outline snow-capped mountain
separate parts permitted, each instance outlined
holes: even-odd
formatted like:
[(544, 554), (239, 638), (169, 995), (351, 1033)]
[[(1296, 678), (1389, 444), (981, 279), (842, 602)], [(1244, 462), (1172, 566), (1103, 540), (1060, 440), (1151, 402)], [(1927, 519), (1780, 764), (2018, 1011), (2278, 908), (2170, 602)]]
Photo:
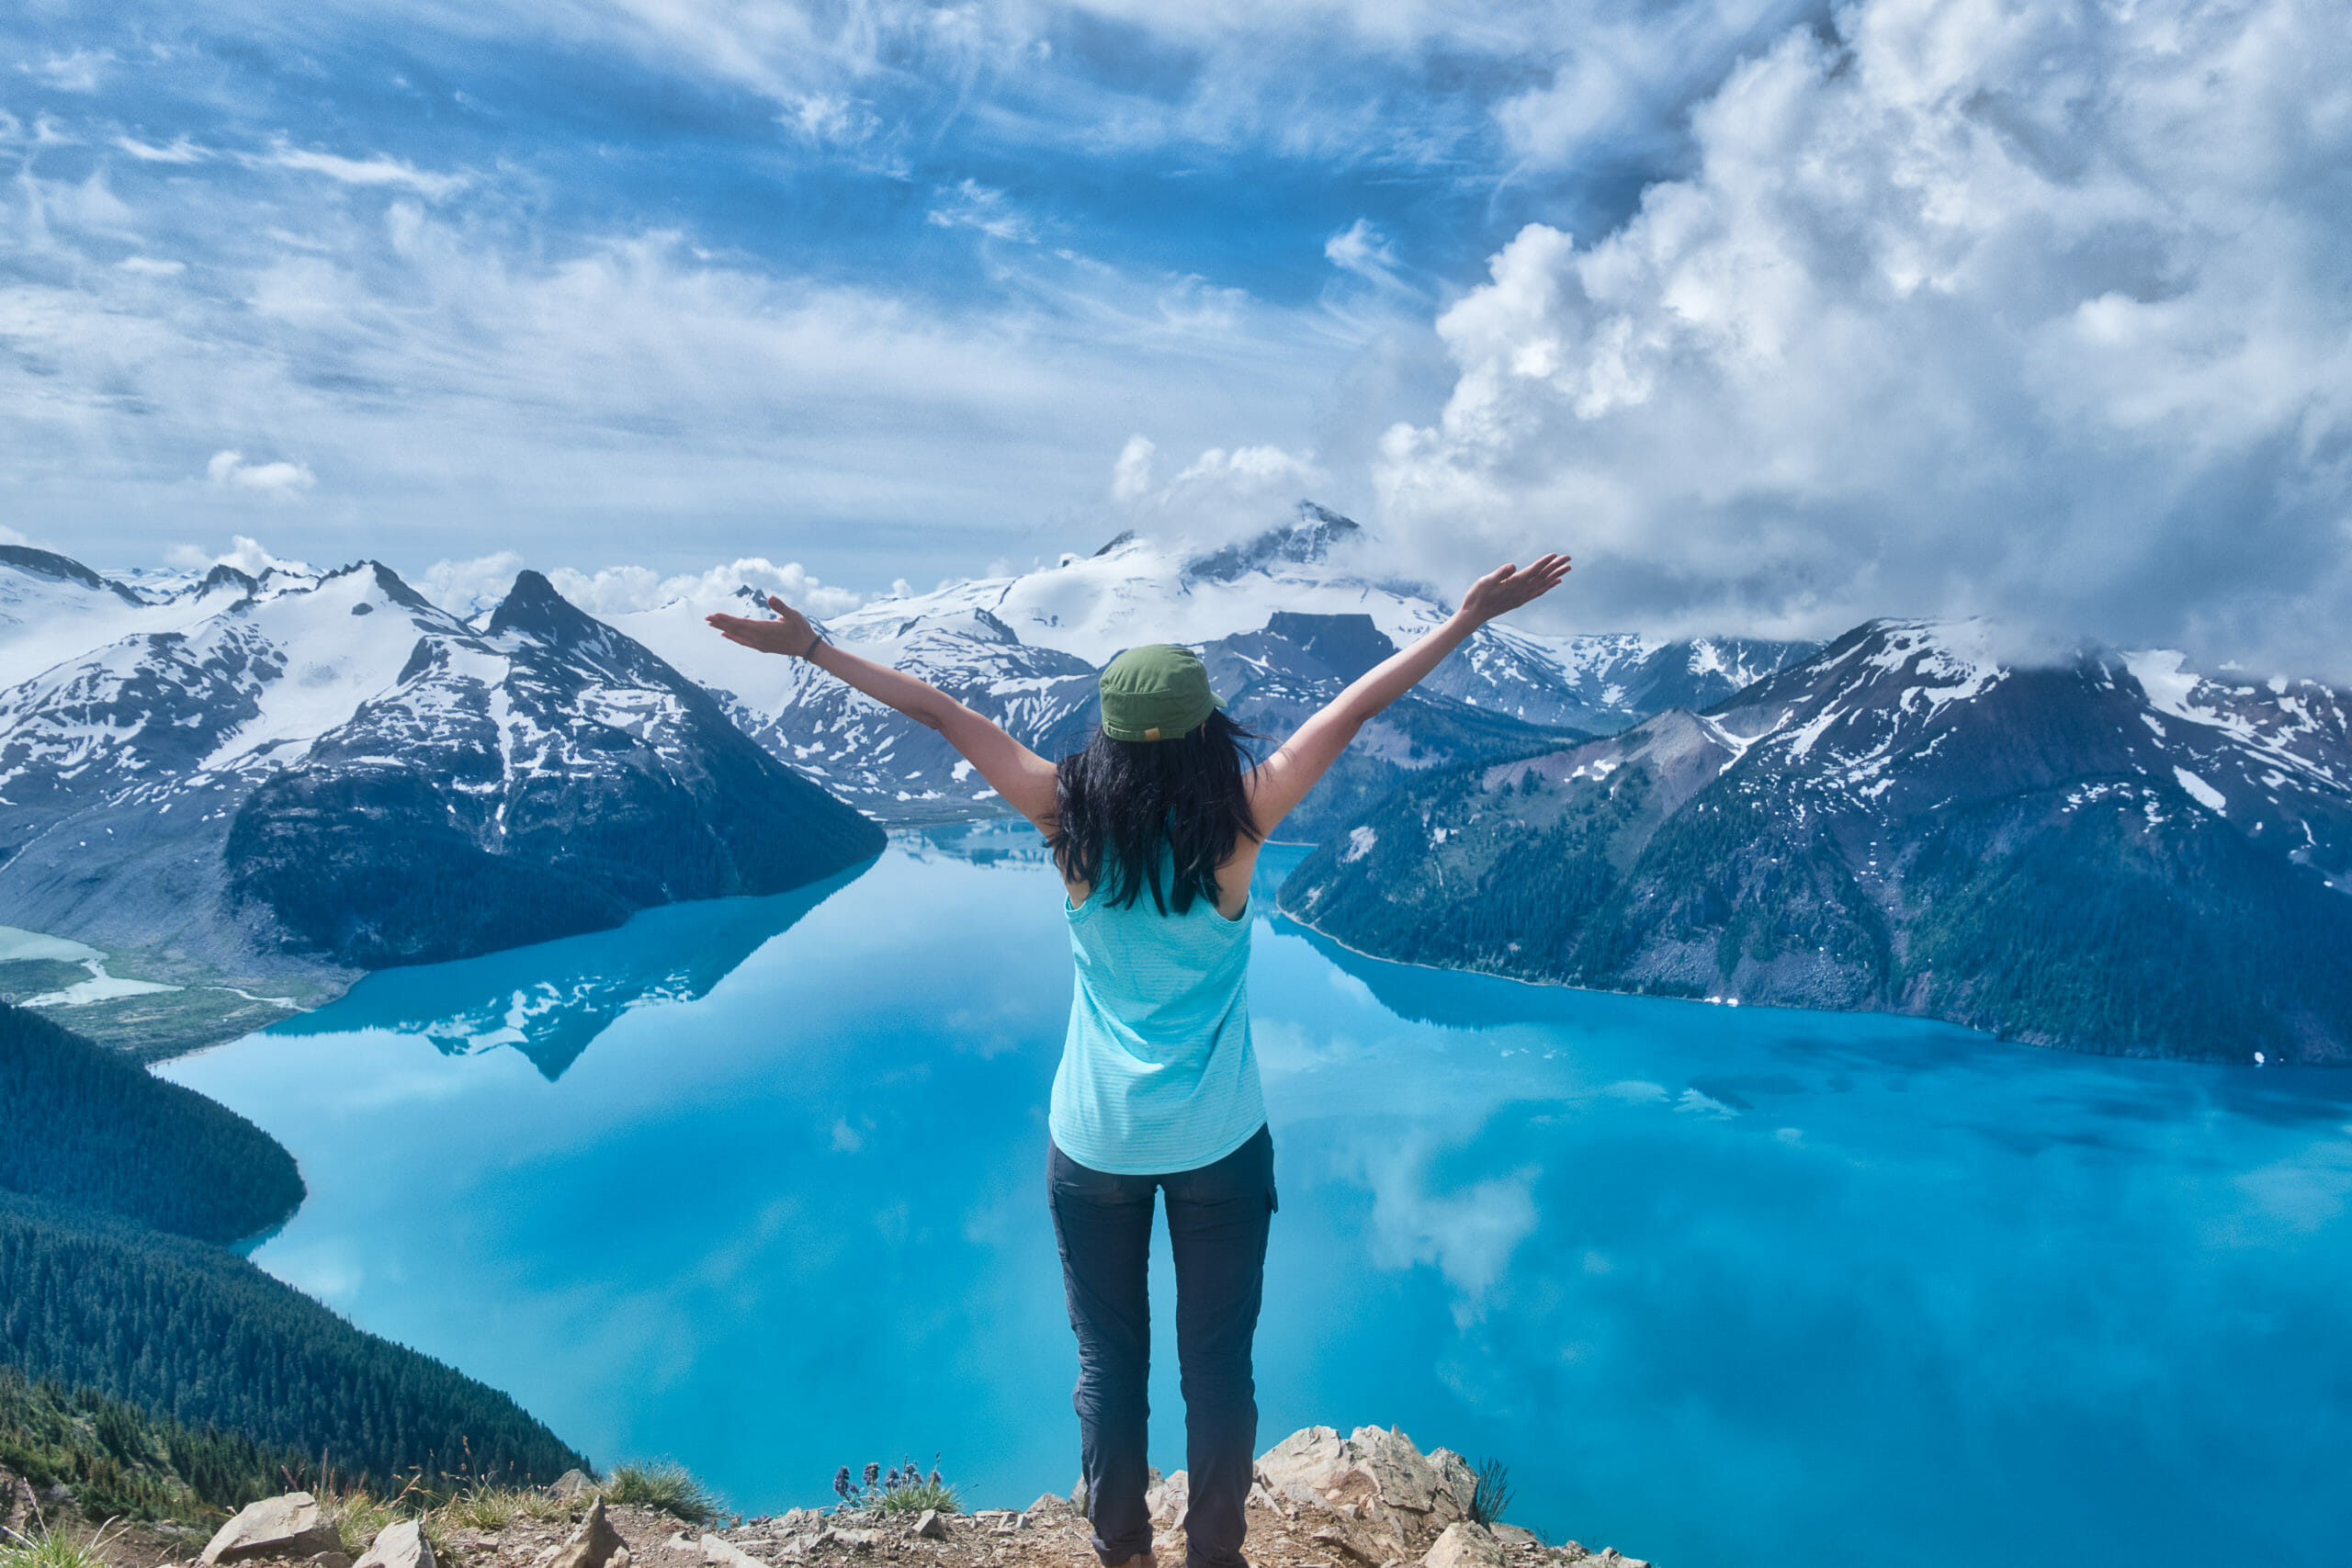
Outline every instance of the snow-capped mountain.
[(9, 605), (34, 607), (5, 653), (19, 679), (0, 693), (0, 900), (13, 923), (133, 952), (158, 978), (315, 975), (448, 957), (616, 924), (633, 909), (670, 899), (779, 890), (821, 877), (879, 849), (879, 830), (752, 744), (710, 694), (625, 636), (579, 613), (529, 571), (479, 630), (436, 608), (376, 562), (301, 581), (260, 581), (224, 568), (178, 594), (149, 602), (57, 557), (0, 561)]
[[(1279, 616), (1346, 617), (1364, 623), (1389, 649), (1416, 637), (1451, 612), (1432, 592), (1367, 574), (1356, 523), (1306, 502), (1292, 523), (1209, 553), (1129, 535), (1028, 573), (952, 581), (928, 593), (877, 601), (824, 622), (832, 639), (871, 658), (912, 669), (1050, 756), (1078, 745), (1094, 720), (1092, 676), (1123, 648), (1148, 641), (1180, 641), (1205, 649), (1261, 633)], [(773, 752), (885, 820), (933, 820), (987, 808), (990, 795), (935, 736), (790, 660), (755, 654), (714, 637), (701, 618), (713, 608), (758, 615), (761, 596), (747, 590), (724, 605), (687, 600), (615, 618), (615, 624), (718, 693), (741, 725)], [(1416, 702), (1448, 698), (1486, 714), (1554, 730), (1612, 733), (1669, 705), (1713, 702), (1818, 646), (1714, 638), (1668, 642), (1622, 634), (1545, 637), (1498, 625), (1485, 628), (1425, 685)], [(1236, 709), (1276, 739), (1304, 713), (1282, 722), (1240, 702)], [(1447, 746), (1416, 759), (1429, 766), (1475, 754)], [(1515, 734), (1513, 745), (1541, 744), (1552, 736)], [(1300, 666), (1310, 685), (1330, 671)]]
[(1674, 710), (1607, 739), (1409, 783), (1303, 865), (1282, 891), (1283, 908), (1357, 948), (1397, 957), (1614, 988), (1935, 1014), (2043, 1043), (2143, 1053), (2278, 1060), (2352, 1060), (2352, 903), (2329, 885), (2352, 870), (2352, 699), (2312, 682), (2237, 682), (2188, 673), (2177, 656), (2087, 649), (2055, 669), (2012, 668), (1993, 656), (1982, 626), (1873, 622), (1699, 715)]

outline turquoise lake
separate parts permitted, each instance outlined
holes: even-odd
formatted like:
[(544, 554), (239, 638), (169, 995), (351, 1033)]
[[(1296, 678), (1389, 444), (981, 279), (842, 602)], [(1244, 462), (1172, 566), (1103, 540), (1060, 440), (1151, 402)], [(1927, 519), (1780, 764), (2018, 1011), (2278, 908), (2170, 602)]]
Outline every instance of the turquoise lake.
[[(2352, 1562), (2352, 1075), (2132, 1062), (2034, 1051), (1929, 1022), (1600, 996), (1387, 965), (1351, 955), (1276, 917), (1261, 884), (1250, 985), (1282, 1189), (1259, 1346), (1261, 1449), (1300, 1426), (1379, 1424), (1510, 1466), (1517, 1523), (1681, 1567)], [(1075, 1476), (1074, 1358), (1043, 1192), (1046, 1108), (1071, 986), (1057, 885), (1026, 833), (976, 828), (903, 839), (861, 873), (797, 895), (660, 908), (613, 932), (368, 979), (334, 1006), (161, 1070), (251, 1116), (298, 1156), (311, 1197), (254, 1259), (353, 1319), (503, 1389), (594, 1460), (674, 1457), (752, 1513), (822, 1501), (836, 1465), (933, 1458), (976, 1505), (1018, 1506)], [(1156, 1278), (1155, 1463), (1183, 1464), (1165, 1246)]]

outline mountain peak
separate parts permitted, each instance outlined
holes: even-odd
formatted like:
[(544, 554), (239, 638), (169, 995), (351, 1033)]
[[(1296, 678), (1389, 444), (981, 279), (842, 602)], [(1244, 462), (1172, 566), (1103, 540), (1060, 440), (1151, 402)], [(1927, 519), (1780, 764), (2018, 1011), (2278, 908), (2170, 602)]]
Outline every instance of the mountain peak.
[(1230, 581), (1252, 570), (1264, 569), (1279, 561), (1305, 564), (1325, 560), (1335, 545), (1361, 535), (1361, 525), (1312, 501), (1301, 500), (1295, 522), (1267, 530), (1250, 539), (1194, 558), (1185, 563), (1186, 573), (1195, 580)]
[(100, 575), (77, 560), (56, 553), (28, 547), (0, 544), (0, 563), (32, 574), (72, 582), (95, 591), (109, 592), (130, 604), (142, 604), (137, 595), (123, 585)]
[(600, 635), (605, 628), (564, 598), (542, 573), (526, 568), (518, 573), (512, 587), (492, 615), (486, 630), (492, 638), (505, 633), (516, 633), (550, 645), (564, 646), (584, 637)]

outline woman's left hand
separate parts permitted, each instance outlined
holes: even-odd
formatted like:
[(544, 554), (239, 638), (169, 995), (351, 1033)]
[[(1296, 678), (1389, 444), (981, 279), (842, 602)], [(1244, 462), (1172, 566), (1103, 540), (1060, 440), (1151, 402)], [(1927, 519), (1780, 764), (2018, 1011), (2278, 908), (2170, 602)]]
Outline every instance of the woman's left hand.
[(777, 615), (776, 620), (759, 620), (717, 613), (706, 617), (707, 623), (729, 640), (764, 652), (804, 658), (811, 654), (821, 639), (812, 623), (804, 615), (772, 594), (766, 604)]

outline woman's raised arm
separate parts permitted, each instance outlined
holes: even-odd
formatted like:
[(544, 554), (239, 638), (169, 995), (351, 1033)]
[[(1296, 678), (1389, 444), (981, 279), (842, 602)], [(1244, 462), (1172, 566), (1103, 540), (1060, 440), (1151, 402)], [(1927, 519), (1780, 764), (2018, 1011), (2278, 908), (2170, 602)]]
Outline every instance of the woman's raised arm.
[(1545, 554), (1523, 571), (1509, 564), (1477, 580), (1451, 618), (1363, 675), (1306, 722), (1249, 777), (1253, 817), (1260, 838), (1269, 835), (1321, 778), (1367, 722), (1430, 673), (1480, 626), (1551, 591), (1571, 570), (1567, 555)]
[(821, 638), (807, 617), (773, 595), (766, 602), (778, 619), (758, 620), (722, 614), (708, 615), (707, 622), (729, 640), (763, 652), (802, 658), (876, 701), (940, 733), (1006, 801), (1044, 831), (1051, 832), (1058, 806), (1056, 766), (1013, 739), (997, 724), (919, 678), (851, 653)]

